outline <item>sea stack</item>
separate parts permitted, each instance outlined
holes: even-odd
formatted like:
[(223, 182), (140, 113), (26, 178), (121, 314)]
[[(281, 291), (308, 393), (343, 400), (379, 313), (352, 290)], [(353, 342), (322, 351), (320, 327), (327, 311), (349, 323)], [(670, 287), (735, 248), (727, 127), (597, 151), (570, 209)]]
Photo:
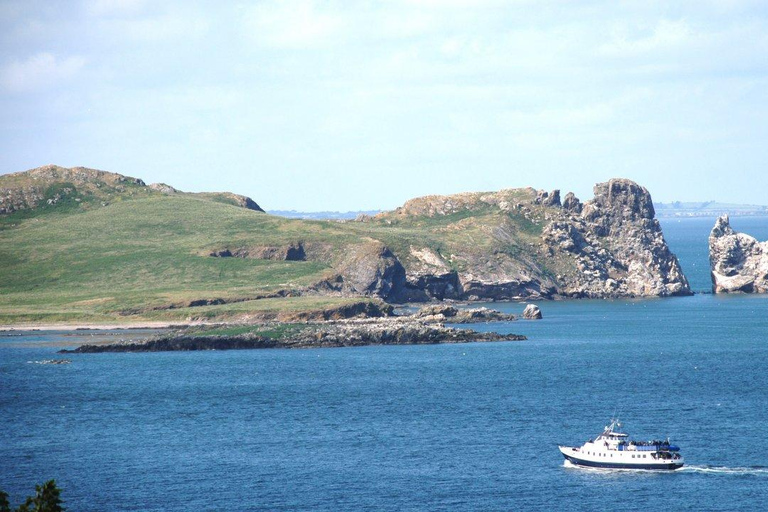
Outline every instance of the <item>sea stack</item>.
[(709, 236), (709, 251), (711, 274), (714, 293), (768, 293), (768, 242), (759, 242), (752, 236), (742, 233), (735, 232), (730, 225), (728, 215), (724, 215), (718, 218)]

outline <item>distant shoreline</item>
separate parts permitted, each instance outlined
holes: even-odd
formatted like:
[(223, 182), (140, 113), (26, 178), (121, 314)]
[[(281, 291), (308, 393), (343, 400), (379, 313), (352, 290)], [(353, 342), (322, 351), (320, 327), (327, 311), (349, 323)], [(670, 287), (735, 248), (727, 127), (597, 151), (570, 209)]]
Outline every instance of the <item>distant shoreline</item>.
[(28, 324), (16, 325), (0, 325), (0, 333), (26, 331), (99, 331), (152, 329), (166, 329), (210, 325), (210, 322), (134, 322), (136, 323), (118, 324), (48, 324), (32, 325)]
[(673, 213), (660, 212), (656, 211), (656, 219), (685, 219), (708, 218), (714, 219), (724, 214), (728, 214), (732, 218), (768, 218), (768, 212), (751, 213), (735, 212), (731, 212), (725, 211), (717, 213), (713, 212), (699, 213), (683, 213), (681, 212)]

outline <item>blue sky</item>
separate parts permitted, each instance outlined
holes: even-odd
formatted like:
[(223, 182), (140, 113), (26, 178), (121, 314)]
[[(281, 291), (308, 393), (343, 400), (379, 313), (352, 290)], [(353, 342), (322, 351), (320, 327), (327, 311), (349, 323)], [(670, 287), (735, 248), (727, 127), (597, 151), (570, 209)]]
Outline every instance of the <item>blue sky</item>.
[(392, 208), (413, 196), (528, 186), (574, 192), (583, 199), (590, 199), (593, 184), (614, 177), (629, 177), (648, 187), (656, 201), (703, 200), (768, 204), (768, 29), (768, 3), (761, 1), (687, 1), (407, 0), (346, 2), (301, 0), (246, 2), (111, 0), (67, 1), (0, 1), (0, 173), (16, 172), (49, 163), (86, 166), (123, 173), (190, 191), (229, 190), (251, 196), (266, 209), (341, 210)]

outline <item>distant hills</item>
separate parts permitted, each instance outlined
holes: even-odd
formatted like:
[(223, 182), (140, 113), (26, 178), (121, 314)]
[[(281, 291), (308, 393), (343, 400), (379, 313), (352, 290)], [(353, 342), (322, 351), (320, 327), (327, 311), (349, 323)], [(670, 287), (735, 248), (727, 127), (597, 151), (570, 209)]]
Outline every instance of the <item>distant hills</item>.
[[(677, 201), (669, 203), (654, 203), (657, 217), (667, 218), (672, 217), (716, 217), (720, 215), (727, 214), (732, 217), (747, 216), (768, 216), (768, 206), (725, 203), (715, 201), (697, 202), (681, 202)], [(284, 217), (291, 218), (322, 220), (353, 220), (361, 216), (373, 216), (379, 214), (383, 210), (351, 211), (347, 212), (329, 211), (307, 212), (292, 210), (269, 210), (268, 213)]]
[(308, 219), (315, 220), (352, 220), (362, 216), (372, 216), (381, 212), (381, 210), (355, 211), (342, 212), (334, 211), (302, 212), (294, 210), (268, 210), (267, 212), (274, 215), (290, 218)]
[(725, 214), (732, 216), (761, 216), (768, 215), (768, 206), (754, 205), (749, 205), (730, 203), (723, 203), (715, 201), (697, 202), (681, 202), (677, 201), (669, 203), (655, 203), (656, 212), (659, 217), (716, 217)]

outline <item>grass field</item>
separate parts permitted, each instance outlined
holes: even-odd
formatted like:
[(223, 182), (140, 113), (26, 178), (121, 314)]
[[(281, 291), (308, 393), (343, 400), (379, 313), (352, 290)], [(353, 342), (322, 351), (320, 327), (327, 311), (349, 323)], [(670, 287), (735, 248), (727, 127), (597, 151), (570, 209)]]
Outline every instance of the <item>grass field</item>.
[[(474, 254), (523, 251), (540, 234), (541, 226), (524, 218), (503, 213), (497, 208), (478, 206), (475, 210), (437, 216), (390, 215), (368, 222), (312, 221), (277, 217), (239, 207), (215, 197), (137, 193), (104, 206), (85, 209), (69, 203), (53, 208), (22, 211), (0, 217), (0, 325), (24, 323), (125, 322), (149, 320), (228, 319), (267, 307), (308, 309), (328, 307), (345, 301), (334, 297), (305, 297), (289, 299), (249, 300), (279, 290), (294, 290), (316, 283), (331, 273), (334, 259), (343, 257), (352, 246), (378, 240), (390, 247), (406, 265), (412, 257), (410, 247), (429, 247), (459, 271)], [(328, 246), (328, 256), (322, 261), (283, 261), (243, 258), (213, 258), (208, 253), (227, 247), (287, 245), (298, 241)], [(190, 301), (215, 299), (238, 302), (208, 306), (184, 307)], [(502, 244), (494, 230), (504, 230), (508, 239)], [(452, 260), (453, 253), (465, 256)]]

